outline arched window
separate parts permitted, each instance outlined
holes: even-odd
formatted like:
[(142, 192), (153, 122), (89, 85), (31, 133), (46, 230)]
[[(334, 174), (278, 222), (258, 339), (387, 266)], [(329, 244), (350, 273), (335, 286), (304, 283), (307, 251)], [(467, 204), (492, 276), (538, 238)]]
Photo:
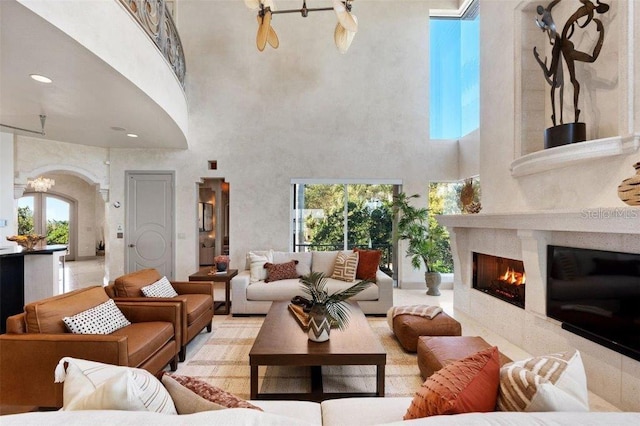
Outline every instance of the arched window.
[(75, 260), (75, 225), (75, 201), (61, 195), (50, 193), (33, 192), (27, 193), (18, 200), (18, 235), (33, 233), (47, 235), (47, 244), (63, 244), (68, 246), (69, 253), (66, 258), (70, 260)]

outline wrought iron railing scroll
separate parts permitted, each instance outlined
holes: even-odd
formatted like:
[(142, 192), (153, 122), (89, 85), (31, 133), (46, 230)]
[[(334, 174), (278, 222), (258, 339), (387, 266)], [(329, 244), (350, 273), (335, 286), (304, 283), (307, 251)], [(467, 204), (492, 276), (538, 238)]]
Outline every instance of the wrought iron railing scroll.
[(171, 14), (168, 10), (164, 0), (119, 0), (125, 7), (136, 19), (139, 24), (154, 42), (167, 60), (181, 84), (183, 87), (186, 70), (184, 54), (182, 46), (178, 32), (172, 18)]

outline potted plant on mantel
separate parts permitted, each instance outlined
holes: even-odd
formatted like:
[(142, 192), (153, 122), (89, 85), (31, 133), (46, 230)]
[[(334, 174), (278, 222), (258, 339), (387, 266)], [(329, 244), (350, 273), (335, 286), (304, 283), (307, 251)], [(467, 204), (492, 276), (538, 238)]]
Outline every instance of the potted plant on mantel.
[(397, 227), (396, 240), (404, 240), (408, 242), (406, 256), (411, 258), (411, 264), (417, 270), (424, 264), (426, 268), (425, 277), (428, 295), (440, 296), (439, 288), (441, 281), (441, 273), (443, 266), (440, 249), (438, 242), (443, 236), (443, 229), (438, 227), (429, 229), (429, 208), (418, 208), (410, 204), (410, 200), (419, 198), (418, 193), (410, 196), (400, 192), (394, 199), (392, 204), (394, 217), (397, 221)]
[(308, 275), (301, 277), (300, 282), (303, 290), (310, 298), (309, 324), (308, 335), (310, 340), (317, 342), (323, 342), (329, 339), (330, 334), (331, 324), (335, 324), (340, 330), (345, 330), (349, 322), (349, 309), (346, 300), (356, 295), (371, 285), (371, 281), (367, 280), (363, 280), (341, 291), (336, 292), (330, 295), (326, 289), (327, 277), (321, 272), (312, 272)]

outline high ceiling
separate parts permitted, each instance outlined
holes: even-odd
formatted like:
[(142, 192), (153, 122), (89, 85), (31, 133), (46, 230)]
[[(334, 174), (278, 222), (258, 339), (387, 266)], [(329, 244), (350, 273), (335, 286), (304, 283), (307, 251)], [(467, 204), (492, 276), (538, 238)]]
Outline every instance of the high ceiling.
[[(13, 0), (1, 0), (0, 5), (0, 124), (40, 131), (40, 114), (46, 114), (45, 136), (0, 127), (1, 131), (40, 138), (101, 147), (158, 148), (186, 148), (186, 137), (164, 110), (134, 84), (81, 45), (48, 22)], [(54, 80), (51, 84), (38, 83), (29, 77), (33, 73), (44, 75)], [(138, 138), (127, 137), (127, 133), (138, 134)]]

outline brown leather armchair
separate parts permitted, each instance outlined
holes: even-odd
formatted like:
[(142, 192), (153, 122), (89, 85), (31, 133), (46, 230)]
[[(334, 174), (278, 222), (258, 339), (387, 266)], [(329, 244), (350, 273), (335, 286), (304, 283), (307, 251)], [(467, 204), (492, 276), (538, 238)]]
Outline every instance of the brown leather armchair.
[(63, 407), (63, 385), (54, 382), (54, 369), (62, 357), (71, 357), (118, 365), (142, 368), (156, 375), (160, 375), (168, 363), (175, 372), (182, 335), (182, 306), (180, 302), (168, 303), (153, 302), (139, 303), (115, 301), (118, 307), (132, 324), (107, 335), (91, 334), (73, 334), (68, 332), (62, 318), (73, 315), (110, 300), (103, 287), (95, 286), (74, 291), (27, 304), (23, 313), (9, 317), (7, 321), (7, 333), (0, 335), (0, 405), (11, 405), (47, 407)]
[(184, 362), (186, 355), (186, 345), (206, 327), (207, 332), (211, 332), (214, 306), (213, 282), (185, 282), (171, 281), (172, 286), (178, 295), (173, 298), (151, 298), (145, 297), (141, 290), (145, 286), (152, 284), (162, 278), (156, 269), (151, 268), (141, 270), (120, 276), (110, 285), (105, 288), (108, 295), (116, 300), (140, 302), (157, 301), (169, 301), (174, 302), (178, 300), (183, 304), (183, 332), (179, 360)]

